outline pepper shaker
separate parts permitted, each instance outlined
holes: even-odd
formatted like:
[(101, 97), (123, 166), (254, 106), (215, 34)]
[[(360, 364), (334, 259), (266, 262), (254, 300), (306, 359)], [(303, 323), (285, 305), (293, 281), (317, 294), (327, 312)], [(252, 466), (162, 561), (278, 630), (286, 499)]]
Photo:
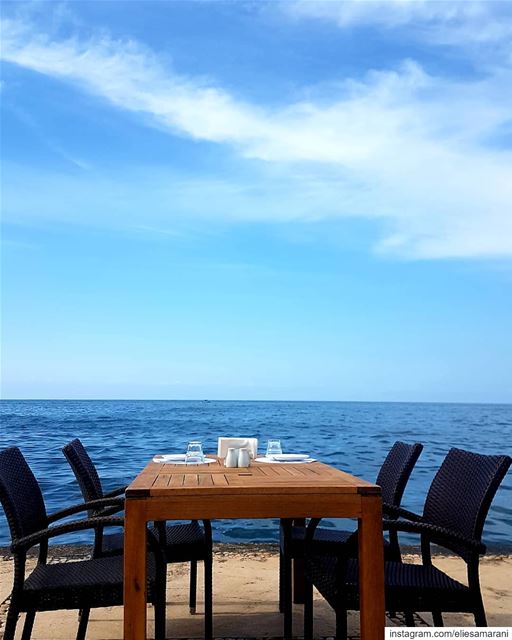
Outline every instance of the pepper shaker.
[(238, 452), (238, 467), (245, 468), (245, 467), (249, 467), (250, 463), (250, 454), (248, 448), (240, 448)]
[(225, 460), (225, 466), (229, 468), (236, 468), (238, 465), (238, 450), (235, 448), (228, 448), (227, 454)]

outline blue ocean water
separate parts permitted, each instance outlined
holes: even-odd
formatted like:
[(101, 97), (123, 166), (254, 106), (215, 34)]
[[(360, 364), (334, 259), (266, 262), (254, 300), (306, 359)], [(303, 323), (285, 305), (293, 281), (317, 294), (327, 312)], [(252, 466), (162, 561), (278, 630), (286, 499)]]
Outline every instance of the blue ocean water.
[[(23, 401), (5, 400), (0, 403), (0, 448), (15, 445), (20, 447), (41, 484), (49, 512), (80, 501), (81, 495), (73, 475), (61, 451), (62, 446), (74, 437), (80, 437), (97, 466), (106, 490), (128, 482), (140, 471), (154, 454), (184, 451), (189, 439), (202, 439), (205, 451), (215, 453), (217, 436), (256, 436), (262, 447), (269, 437), (280, 437), (284, 451), (308, 453), (325, 462), (370, 480), (374, 480), (383, 459), (395, 440), (424, 443), (425, 448), (413, 473), (402, 503), (407, 508), (420, 513), (429, 483), (449, 448), (454, 446), (488, 454), (512, 453), (512, 405), (332, 402), (145, 401)], [(492, 547), (512, 547), (512, 473), (508, 473), (491, 508), (484, 533), (484, 540)], [(228, 520), (214, 523), (214, 537), (218, 542), (276, 542), (277, 521), (244, 521)], [(0, 509), (0, 546), (8, 543), (9, 538), (5, 516)], [(76, 534), (58, 542), (86, 542), (86, 534)]]

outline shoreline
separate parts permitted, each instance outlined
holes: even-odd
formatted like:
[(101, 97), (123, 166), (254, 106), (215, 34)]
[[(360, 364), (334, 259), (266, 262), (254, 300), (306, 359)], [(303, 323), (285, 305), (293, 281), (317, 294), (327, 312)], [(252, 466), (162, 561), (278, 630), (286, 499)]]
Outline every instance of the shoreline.
[[(214, 553), (228, 554), (233, 553), (245, 556), (251, 556), (259, 554), (266, 554), (271, 555), (279, 551), (279, 543), (225, 542), (213, 542)], [(73, 543), (49, 545), (49, 556), (72, 559), (77, 558), (85, 558), (90, 552), (91, 546), (87, 544)], [(512, 558), (512, 545), (488, 545), (486, 554), (481, 558), (485, 559)], [(421, 550), (419, 545), (400, 545), (403, 556), (421, 556)], [(432, 545), (433, 555), (445, 558), (457, 558), (455, 554), (444, 548)], [(9, 546), (0, 546), (0, 560), (7, 561), (13, 557)], [(37, 547), (28, 550), (27, 557), (36, 558), (38, 553)]]

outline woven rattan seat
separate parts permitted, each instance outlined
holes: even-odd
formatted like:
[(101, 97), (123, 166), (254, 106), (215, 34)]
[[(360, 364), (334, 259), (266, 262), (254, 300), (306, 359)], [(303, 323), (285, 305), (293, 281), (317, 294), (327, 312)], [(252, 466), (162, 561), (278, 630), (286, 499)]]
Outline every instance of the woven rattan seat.
[[(430, 591), (430, 597), (446, 597), (454, 592), (459, 593), (464, 596), (469, 592), (468, 587), (454, 579), (432, 565), (424, 567), (424, 566), (407, 563), (385, 562), (385, 584), (391, 595), (393, 589), (406, 589), (419, 591), (416, 595), (424, 597), (428, 596)], [(358, 570), (358, 563), (352, 559), (348, 577), (351, 584), (355, 585), (357, 582)], [(439, 592), (447, 592), (445, 596), (441, 596)]]
[[(418, 443), (408, 444), (397, 441), (390, 450), (381, 467), (376, 482), (382, 489), (383, 501), (384, 505), (399, 506), (408, 480), (416, 462), (424, 446)], [(304, 524), (300, 526), (291, 526), (291, 522), (282, 520), (280, 528), (280, 596), (279, 600), (281, 613), (285, 610), (284, 593), (284, 580), (290, 581), (291, 565), (292, 559), (302, 559), (304, 555), (304, 542), (306, 529)], [(345, 545), (352, 555), (357, 555), (357, 532), (348, 531), (323, 527), (318, 527), (315, 531), (315, 537), (313, 543), (315, 547), (315, 553), (335, 553), (339, 545)], [(393, 559), (399, 559), (400, 555), (397, 536), (392, 532), (389, 540), (384, 540), (386, 558)], [(295, 602), (300, 603), (299, 598), (295, 597)]]
[[(25, 581), (23, 588), (23, 599), (27, 609), (35, 609), (39, 611), (70, 608), (69, 604), (73, 603), (73, 608), (81, 609), (87, 607), (94, 608), (103, 606), (104, 601), (121, 603), (123, 599), (123, 559), (121, 555), (116, 557), (52, 564), (39, 564)], [(148, 578), (149, 600), (153, 599), (152, 589), (155, 582), (155, 564), (152, 556), (148, 554)]]
[[(322, 528), (318, 528), (315, 533), (315, 543), (318, 547), (335, 544), (344, 544), (353, 536), (353, 532), (332, 528), (333, 529), (324, 527)], [(293, 526), (291, 532), (291, 539), (293, 552), (300, 554), (303, 550), (306, 528), (301, 526)]]
[[(203, 529), (196, 520), (187, 524), (168, 526), (166, 528), (166, 542), (164, 550), (167, 562), (187, 562), (193, 559), (202, 560), (206, 557), (207, 551), (207, 547), (205, 543), (205, 534)], [(117, 534), (103, 535), (103, 552), (108, 555), (117, 553), (122, 551), (124, 542), (122, 533)], [(153, 526), (152, 531), (158, 536), (158, 531)]]
[[(421, 598), (428, 606), (428, 611), (435, 605), (439, 598), (453, 603), (468, 596), (469, 588), (432, 565), (425, 567), (420, 565), (398, 562), (385, 562), (386, 605), (388, 609), (395, 607), (400, 597), (400, 592), (403, 588), (411, 591), (411, 597), (417, 599)], [(308, 566), (307, 570), (317, 589), (330, 605), (335, 608), (340, 597), (344, 597), (358, 607), (359, 597), (358, 574), (359, 570), (358, 561), (352, 558), (348, 559), (344, 568), (345, 577), (344, 594), (340, 596), (336, 579), (338, 564), (336, 557), (330, 556), (316, 556), (314, 563), (306, 561)]]
[[(352, 542), (354, 543), (354, 551), (356, 548), (357, 538), (354, 532), (332, 528), (323, 527), (316, 530), (315, 533), (314, 543), (317, 551), (321, 551), (328, 553), (333, 550), (333, 545), (346, 544)], [(291, 541), (293, 557), (301, 557), (303, 553), (306, 528), (301, 526), (293, 526), (291, 532)], [(384, 539), (385, 549), (390, 549), (390, 544), (388, 540)]]
[[(197, 592), (197, 561), (204, 562), (205, 636), (211, 635), (212, 623), (212, 565), (213, 561), (211, 525), (209, 521), (202, 521), (202, 527), (196, 520), (185, 524), (176, 524), (156, 523), (152, 530), (158, 537), (167, 563), (190, 562), (190, 575), (189, 606), (191, 613), (195, 613)], [(93, 501), (105, 496), (113, 497), (118, 496), (120, 500), (124, 500), (124, 491), (126, 487), (120, 487), (106, 494), (103, 491), (102, 483), (95, 465), (81, 441), (77, 437), (62, 449), (73, 471), (80, 487), (85, 502)], [(97, 528), (95, 534), (95, 557), (123, 554), (123, 534), (105, 535), (101, 528)], [(89, 515), (96, 515), (93, 511)]]
[(167, 561), (171, 563), (178, 562), (183, 562), (193, 560), (204, 560), (208, 554), (208, 547), (205, 540), (205, 534), (204, 530), (196, 520), (187, 524), (175, 525), (166, 527), (166, 545), (165, 550)]
[[(479, 558), (487, 550), (481, 539), (484, 523), (492, 500), (512, 461), (509, 456), (483, 455), (453, 448), (448, 453), (432, 482), (424, 506), (423, 515), (417, 515), (397, 507), (388, 510), (395, 519), (384, 520), (384, 528), (390, 531), (416, 533), (421, 536), (422, 564), (410, 564), (393, 561), (384, 562), (386, 607), (395, 611), (404, 611), (408, 616), (408, 624), (413, 624), (412, 611), (432, 612), (435, 626), (443, 626), (442, 612), (473, 613), (477, 627), (487, 625), (479, 581)], [(313, 541), (318, 519), (308, 525), (305, 543), (305, 563), (307, 582), (304, 624), (304, 638), (311, 639), (313, 632), (313, 608), (312, 585), (316, 587), (336, 612), (337, 639), (346, 637), (346, 610), (359, 610), (358, 579), (358, 562), (348, 554), (343, 546), (337, 547), (336, 554), (320, 555)], [(431, 543), (442, 546), (459, 555), (467, 564), (467, 584), (463, 584), (433, 566), (431, 556)]]
[[(121, 606), (123, 602), (123, 556), (102, 557), (65, 563), (47, 564), (48, 542), (51, 538), (73, 532), (102, 527), (124, 527), (124, 518), (104, 514), (115, 509), (119, 510), (118, 500), (106, 498), (90, 503), (74, 506), (51, 515), (47, 515), (43, 497), (38, 483), (19, 448), (11, 447), (0, 452), (0, 499), (6, 514), (12, 537), (11, 548), (14, 560), (14, 580), (4, 633), (4, 640), (14, 640), (19, 613), (26, 612), (22, 639), (29, 640), (37, 611), (69, 609), (80, 609), (80, 618), (76, 640), (84, 640), (91, 608), (114, 606)], [(162, 551), (155, 536), (148, 531), (148, 539), (152, 546), (152, 553), (148, 554), (148, 581), (147, 598), (155, 607), (155, 639), (161, 640), (165, 639), (165, 563)], [(25, 571), (27, 550), (39, 544), (39, 554), (36, 566), (28, 576)], [(89, 509), (101, 515), (55, 525), (56, 521)]]

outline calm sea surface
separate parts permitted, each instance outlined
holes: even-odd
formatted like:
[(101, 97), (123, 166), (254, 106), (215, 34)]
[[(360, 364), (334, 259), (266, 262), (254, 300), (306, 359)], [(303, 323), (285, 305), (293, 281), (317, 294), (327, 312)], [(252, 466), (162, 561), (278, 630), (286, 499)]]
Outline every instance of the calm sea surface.
[[(284, 452), (309, 453), (323, 461), (373, 481), (387, 451), (397, 439), (422, 442), (425, 446), (405, 493), (403, 505), (414, 511), (421, 511), (426, 492), (436, 470), (449, 448), (454, 446), (488, 454), (512, 453), (512, 405), (415, 404), (411, 403), (164, 401), (7, 401), (0, 402), (0, 448), (15, 445), (20, 447), (41, 484), (49, 512), (81, 501), (81, 493), (60, 448), (75, 436), (81, 438), (98, 468), (106, 490), (129, 482), (155, 453), (183, 452), (189, 439), (202, 439), (206, 452), (216, 452), (217, 436), (254, 436), (260, 439), (260, 450), (269, 437), (281, 437)], [(509, 472), (496, 497), (487, 520), (484, 538), (492, 547), (512, 547), (512, 476)], [(214, 526), (214, 538), (219, 541), (276, 542), (276, 521), (231, 521), (217, 521)], [(0, 509), (0, 546), (8, 543), (9, 538), (5, 516)], [(88, 540), (83, 534), (76, 534), (58, 542), (80, 542)]]

